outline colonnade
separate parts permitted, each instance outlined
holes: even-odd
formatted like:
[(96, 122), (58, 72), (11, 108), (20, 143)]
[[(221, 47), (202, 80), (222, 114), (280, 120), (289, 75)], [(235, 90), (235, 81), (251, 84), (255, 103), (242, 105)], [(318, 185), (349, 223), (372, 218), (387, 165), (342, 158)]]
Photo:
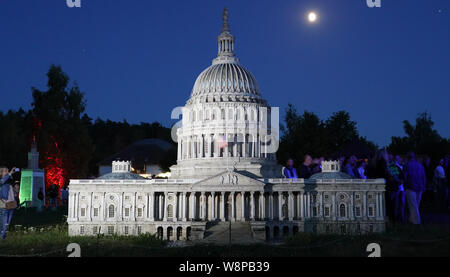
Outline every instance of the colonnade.
[(267, 154), (267, 149), (268, 145), (265, 143), (267, 136), (263, 136), (256, 134), (230, 134), (219, 133), (215, 134), (198, 135), (182, 137), (178, 144), (178, 160), (201, 158), (233, 157), (256, 158), (267, 158), (273, 156)]

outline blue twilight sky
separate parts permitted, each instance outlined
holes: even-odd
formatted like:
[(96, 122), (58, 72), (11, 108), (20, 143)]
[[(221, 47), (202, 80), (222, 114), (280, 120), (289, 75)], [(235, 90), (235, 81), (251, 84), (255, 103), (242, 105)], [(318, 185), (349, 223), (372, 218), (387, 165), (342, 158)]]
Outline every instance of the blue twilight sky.
[[(450, 98), (450, 0), (382, 0), (382, 8), (368, 8), (365, 0), (162, 0), (81, 0), (82, 8), (68, 8), (65, 0), (0, 0), (0, 110), (30, 108), (32, 86), (46, 90), (46, 71), (52, 63), (61, 65), (72, 81), (76, 81), (87, 97), (87, 112), (92, 117), (137, 123), (159, 121), (168, 126), (174, 123), (170, 118), (171, 108), (184, 105), (189, 96), (197, 75), (208, 66), (217, 53), (217, 37), (221, 28), (221, 14), (224, 6), (229, 7), (231, 29), (236, 38), (236, 53), (242, 62), (256, 77), (263, 95), (272, 106), (280, 106), (282, 113), (290, 101), (301, 112), (306, 109), (314, 112), (324, 119), (335, 111), (346, 109), (357, 123), (360, 133), (382, 146), (388, 144), (392, 135), (403, 135), (402, 124), (403, 119), (414, 120), (419, 112), (430, 111), (440, 134), (450, 138), (449, 110)], [(309, 10), (316, 10), (320, 20), (311, 26), (304, 18)]]

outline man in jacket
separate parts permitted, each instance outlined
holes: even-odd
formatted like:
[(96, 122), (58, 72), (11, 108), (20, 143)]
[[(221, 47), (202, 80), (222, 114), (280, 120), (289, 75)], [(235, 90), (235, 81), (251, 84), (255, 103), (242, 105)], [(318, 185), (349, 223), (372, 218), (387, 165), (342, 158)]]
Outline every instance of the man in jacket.
[(407, 206), (409, 213), (409, 221), (413, 224), (421, 224), (421, 219), (419, 209), (422, 194), (426, 189), (426, 185), (427, 181), (426, 177), (425, 170), (421, 163), (417, 161), (414, 153), (410, 152), (408, 155), (408, 161), (404, 168), (404, 181)]

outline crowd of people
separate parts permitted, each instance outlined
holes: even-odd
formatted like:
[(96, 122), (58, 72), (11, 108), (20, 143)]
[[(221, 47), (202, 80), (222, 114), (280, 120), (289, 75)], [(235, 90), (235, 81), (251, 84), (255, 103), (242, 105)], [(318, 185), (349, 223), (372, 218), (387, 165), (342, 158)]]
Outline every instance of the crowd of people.
[[(385, 196), (386, 204), (386, 213), (387, 217), (390, 222), (420, 224), (422, 222), (419, 209), (424, 191), (429, 191), (432, 196), (434, 206), (439, 213), (450, 210), (450, 154), (440, 160), (434, 168), (431, 164), (431, 159), (428, 157), (416, 157), (415, 153), (411, 152), (406, 156), (394, 155), (383, 149), (377, 152), (377, 154), (370, 160), (366, 158), (360, 159), (353, 155), (348, 157), (342, 157), (338, 158), (342, 172), (348, 174), (351, 178), (366, 179), (372, 179), (383, 178), (386, 182), (386, 192)], [(308, 179), (315, 174), (321, 172), (321, 162), (325, 160), (323, 157), (319, 158), (313, 158), (309, 155), (305, 155), (303, 162), (297, 169), (292, 159), (289, 158), (283, 171), (285, 178), (301, 178)]]

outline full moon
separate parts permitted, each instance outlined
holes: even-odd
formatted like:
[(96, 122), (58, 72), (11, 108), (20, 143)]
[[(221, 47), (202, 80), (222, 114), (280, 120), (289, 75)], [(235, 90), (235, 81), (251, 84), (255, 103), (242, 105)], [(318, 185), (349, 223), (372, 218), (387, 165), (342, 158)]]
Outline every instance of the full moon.
[(312, 23), (316, 21), (317, 19), (317, 14), (314, 12), (309, 12), (308, 17), (308, 21)]

